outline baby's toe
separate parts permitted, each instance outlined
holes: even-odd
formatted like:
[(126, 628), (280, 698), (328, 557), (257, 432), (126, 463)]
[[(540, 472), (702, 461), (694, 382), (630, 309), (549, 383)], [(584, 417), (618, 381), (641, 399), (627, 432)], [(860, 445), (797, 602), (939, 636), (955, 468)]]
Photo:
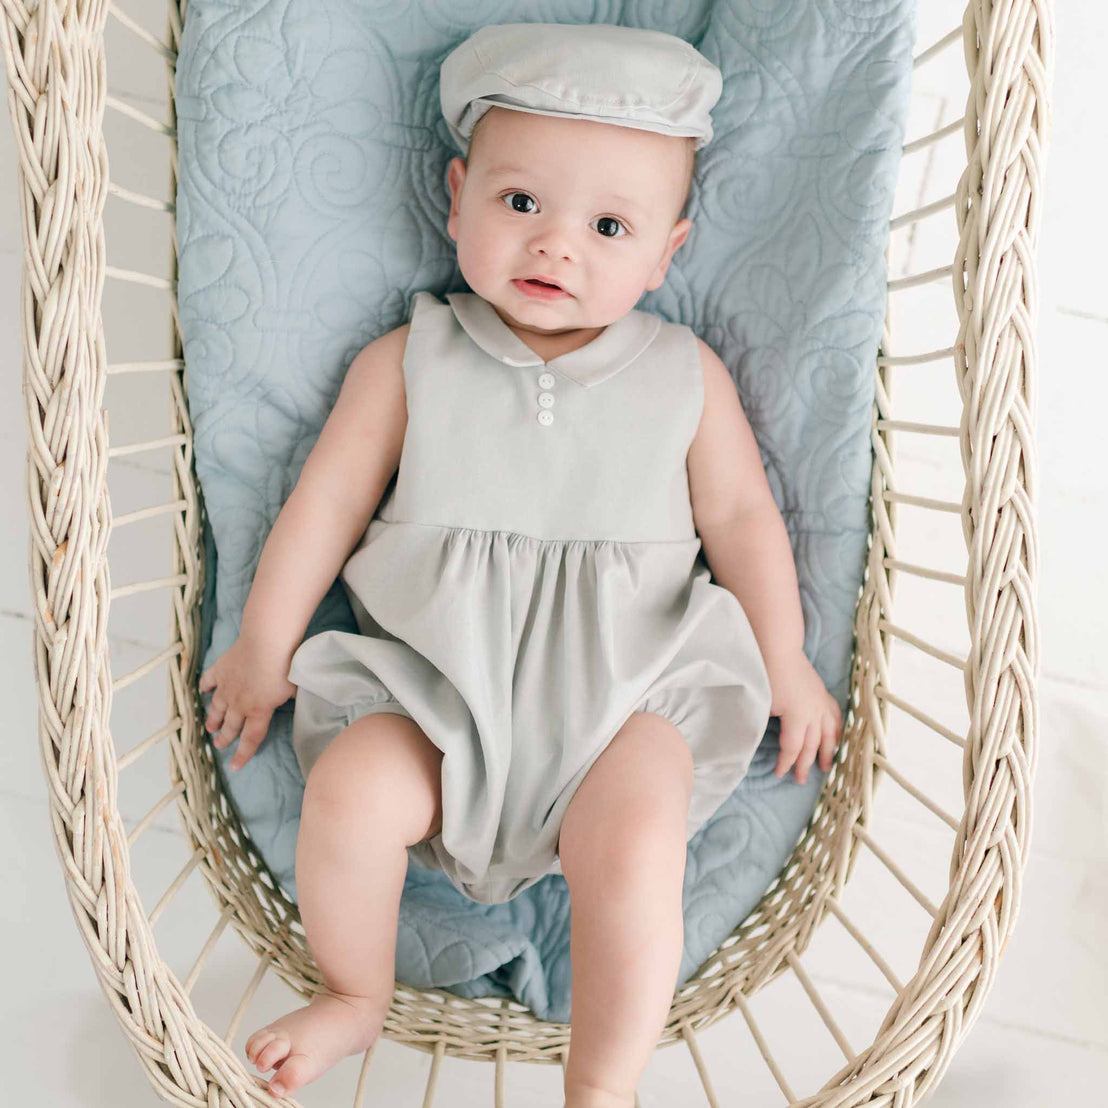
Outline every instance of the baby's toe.
[(270, 1091), (277, 1095), (285, 1095), (293, 1092), (319, 1075), (320, 1068), (317, 1062), (309, 1055), (300, 1053), (291, 1053), (269, 1081)]
[(255, 1061), (257, 1069), (263, 1072), (269, 1070), (283, 1061), (289, 1053), (292, 1044), (286, 1035), (278, 1033), (272, 1040), (261, 1047)]
[(244, 1049), (247, 1059), (253, 1063), (256, 1061), (256, 1054), (260, 1049), (274, 1038), (277, 1033), (268, 1027), (256, 1031), (246, 1042)]

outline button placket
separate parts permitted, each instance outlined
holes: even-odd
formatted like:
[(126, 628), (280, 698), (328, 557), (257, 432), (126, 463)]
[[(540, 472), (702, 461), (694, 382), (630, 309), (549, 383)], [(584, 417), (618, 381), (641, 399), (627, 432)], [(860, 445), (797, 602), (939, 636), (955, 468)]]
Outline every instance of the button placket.
[[(549, 410), (555, 403), (555, 396), (550, 391), (544, 391), (538, 394), (537, 401), (541, 408), (537, 415), (537, 421), (544, 426), (550, 426), (554, 420), (553, 413)], [(555, 383), (555, 376), (547, 371), (538, 376), (538, 385), (545, 390), (551, 389)]]

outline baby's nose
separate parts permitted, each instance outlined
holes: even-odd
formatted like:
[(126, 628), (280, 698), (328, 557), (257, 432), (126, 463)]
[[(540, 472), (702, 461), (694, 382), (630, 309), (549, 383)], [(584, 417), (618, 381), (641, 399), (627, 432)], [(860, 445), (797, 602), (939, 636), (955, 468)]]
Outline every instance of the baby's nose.
[(531, 244), (532, 250), (552, 257), (570, 260), (574, 257), (576, 251), (570, 235), (565, 231), (557, 227), (548, 227), (532, 237)]
[(567, 248), (561, 247), (556, 244), (540, 244), (537, 248), (537, 254), (558, 261), (559, 263), (570, 262), (574, 260), (572, 252)]

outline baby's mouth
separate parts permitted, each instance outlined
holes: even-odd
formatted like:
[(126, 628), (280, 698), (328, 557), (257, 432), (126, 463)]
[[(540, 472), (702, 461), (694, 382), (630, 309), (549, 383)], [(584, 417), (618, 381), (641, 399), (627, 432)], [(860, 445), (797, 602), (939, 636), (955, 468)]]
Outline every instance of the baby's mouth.
[(546, 301), (554, 301), (571, 297), (570, 293), (558, 284), (535, 277), (517, 278), (512, 280), (513, 285), (525, 296), (533, 300)]

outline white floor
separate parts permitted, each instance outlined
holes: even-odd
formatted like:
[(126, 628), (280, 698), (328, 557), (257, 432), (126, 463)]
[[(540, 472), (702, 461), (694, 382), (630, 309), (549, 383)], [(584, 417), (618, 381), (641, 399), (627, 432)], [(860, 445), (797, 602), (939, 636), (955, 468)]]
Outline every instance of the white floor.
[[(1108, 399), (1108, 285), (1103, 272), (1108, 245), (1099, 200), (1107, 170), (1100, 105), (1108, 18), (1106, 6), (1065, 4), (1058, 28), (1054, 121), (1039, 253), (1038, 455), (1040, 720), (1030, 848), (1016, 927), (984, 1008), (928, 1102), (938, 1108), (1104, 1103), (1108, 1071), (1108, 710), (1102, 644), (1108, 634), (1103, 416)], [(99, 987), (67, 899), (53, 842), (37, 740), (32, 611), (27, 565), (26, 432), (20, 385), (22, 236), (14, 141), (7, 119), (0, 128), (0, 340), (6, 373), (0, 415), (0, 517), (7, 521), (0, 544), (0, 699), (11, 711), (0, 751), (1, 942), (9, 954), (0, 1038), (6, 1094), (0, 1100), (65, 1108), (128, 1108), (160, 1102)], [(755, 996), (754, 1010), (797, 1095), (807, 1095), (843, 1064), (842, 1055), (792, 978)], [(856, 1050), (868, 1043), (887, 1006), (887, 989), (835, 921), (827, 921), (813, 942), (811, 975)], [(944, 895), (953, 832), (887, 780), (878, 799), (877, 836), (897, 839), (898, 860), (933, 901)], [(880, 913), (880, 941), (902, 980), (914, 971), (924, 933), (919, 906), (864, 852), (844, 900), (848, 911)], [(721, 1104), (759, 1106), (783, 1103), (737, 1015), (702, 1033), (701, 1043)], [(957, 814), (961, 811), (961, 754), (900, 713), (888, 736), (892, 761)], [(955, 654), (967, 648), (960, 591), (900, 576), (897, 623), (934, 629), (933, 640)], [(967, 715), (960, 678), (909, 644), (895, 645), (893, 677), (922, 685), (931, 713), (957, 731)], [(953, 489), (930, 494), (958, 500), (963, 476), (955, 438), (935, 448), (906, 433), (897, 439), (903, 488)], [(183, 841), (171, 806), (132, 854), (130, 867), (149, 909), (182, 861)], [(416, 1104), (430, 1059), (386, 1040), (378, 1044), (366, 1104)], [(164, 95), (157, 69), (139, 69), (132, 40), (109, 20), (109, 93), (161, 118)], [(921, 93), (909, 133), (917, 135), (960, 114), (957, 46), (916, 75)], [(222, 1032), (254, 967), (230, 933), (216, 947), (217, 973), (202, 977), (193, 1000), (209, 1005)], [(687, 1050), (656, 1051), (643, 1079), (644, 1106), (704, 1104)], [(922, 531), (907, 508), (901, 518), (902, 559), (955, 569), (966, 558), (955, 516), (950, 533)], [(446, 1060), (438, 1105), (492, 1104), (492, 1066)], [(950, 365), (928, 374), (906, 370), (896, 381), (895, 401), (924, 387), (930, 422), (958, 424)], [(508, 1071), (508, 1104), (560, 1105), (558, 1068), (516, 1065)], [(171, 918), (212, 911), (196, 877), (159, 925), (158, 943), (183, 942), (182, 968), (191, 966), (200, 938)], [(122, 601), (109, 630), (114, 673), (123, 673), (151, 654), (145, 629), (129, 626)], [(110, 485), (115, 513), (144, 504), (142, 489), (162, 477), (155, 464), (113, 465)], [(903, 178), (897, 211), (951, 190), (927, 191), (928, 181), (959, 148), (943, 144), (933, 159), (919, 159)], [(350, 1103), (358, 1061), (349, 1059), (299, 1095), (305, 1105)], [(268, 981), (233, 1036), (237, 1051), (255, 1026), (293, 1005), (291, 994)], [(928, 256), (928, 244), (900, 242), (897, 272), (945, 264)], [(121, 801), (129, 828), (160, 794), (153, 774), (146, 793)], [(920, 349), (916, 311), (897, 321), (897, 350)], [(934, 5), (921, 3), (920, 46), (942, 34)], [(129, 244), (109, 231), (108, 263), (128, 267)], [(935, 589), (957, 592), (952, 620), (940, 617)], [(920, 295), (923, 307), (950, 292), (943, 286)], [(160, 709), (161, 687), (149, 695)]]

